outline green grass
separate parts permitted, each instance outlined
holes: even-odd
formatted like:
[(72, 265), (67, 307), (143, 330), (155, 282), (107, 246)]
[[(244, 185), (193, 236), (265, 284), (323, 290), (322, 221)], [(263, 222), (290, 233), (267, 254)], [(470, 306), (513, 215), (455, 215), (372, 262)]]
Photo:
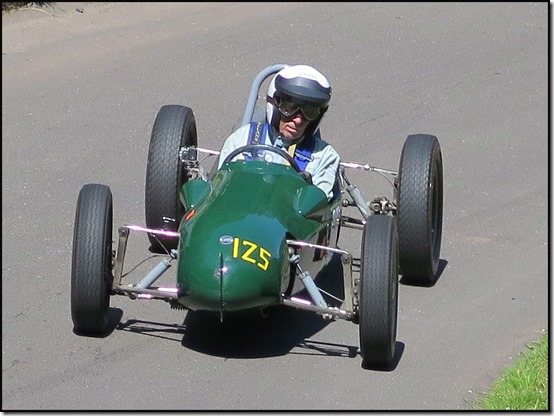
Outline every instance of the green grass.
[(511, 367), (505, 370), (502, 376), (486, 395), (476, 404), (480, 410), (549, 410), (549, 350), (548, 333), (545, 333), (539, 341), (527, 346), (528, 350), (521, 354), (518, 361)]

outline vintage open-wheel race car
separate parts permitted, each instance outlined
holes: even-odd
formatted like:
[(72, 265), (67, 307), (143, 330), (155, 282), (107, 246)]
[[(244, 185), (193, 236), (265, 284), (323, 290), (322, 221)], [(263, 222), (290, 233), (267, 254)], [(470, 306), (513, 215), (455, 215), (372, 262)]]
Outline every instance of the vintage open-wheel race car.
[[(219, 169), (206, 169), (202, 163), (220, 152), (199, 147), (193, 110), (183, 105), (163, 105), (157, 115), (150, 140), (145, 187), (145, 225), (124, 225), (119, 227), (114, 241), (112, 193), (106, 184), (84, 184), (79, 193), (75, 216), (71, 277), (71, 313), (75, 334), (97, 336), (107, 332), (110, 297), (120, 295), (133, 299), (162, 300), (177, 308), (215, 314), (224, 322), (226, 315), (267, 309), (271, 307), (292, 307), (314, 312), (326, 319), (343, 319), (359, 325), (360, 353), (364, 368), (388, 368), (393, 360), (396, 342), (399, 274), (408, 284), (431, 285), (436, 277), (440, 254), (443, 211), (443, 172), (441, 149), (437, 137), (427, 134), (409, 135), (403, 144), (398, 172), (369, 165), (342, 161), (338, 173), (335, 196), (329, 201), (323, 192), (303, 179), (295, 162), (287, 153), (275, 147), (256, 144), (237, 149), (228, 156)], [(149, 254), (156, 253), (161, 259), (151, 271), (130, 283), (122, 281), (132, 274), (123, 271), (128, 238), (134, 232), (146, 232), (150, 243)], [(387, 176), (391, 185), (391, 196), (366, 201), (345, 173), (351, 168)], [(334, 256), (342, 263), (343, 298), (336, 307), (336, 296), (318, 288), (318, 275)], [(242, 124), (253, 121), (259, 88), (266, 78), (284, 68), (286, 64), (276, 64), (263, 69), (253, 81)], [(339, 238), (341, 226), (361, 230), (360, 252), (353, 254), (340, 248)], [(168, 288), (154, 285), (174, 261), (176, 265), (176, 283)], [(258, 155), (272, 152), (288, 160), (288, 164), (272, 163)], [(356, 214), (344, 215), (352, 207)]]

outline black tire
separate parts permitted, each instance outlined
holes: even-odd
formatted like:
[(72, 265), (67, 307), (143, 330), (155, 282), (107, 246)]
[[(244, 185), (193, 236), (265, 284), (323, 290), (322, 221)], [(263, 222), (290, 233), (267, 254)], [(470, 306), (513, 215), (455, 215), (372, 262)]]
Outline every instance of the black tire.
[(362, 242), (358, 314), (361, 357), (365, 368), (388, 368), (393, 360), (395, 349), (397, 326), (398, 292), (398, 237), (395, 217), (387, 215), (370, 215), (364, 227)]
[[(147, 165), (145, 193), (145, 214), (147, 227), (153, 229), (162, 229), (170, 231), (177, 231), (181, 219), (184, 214), (184, 209), (179, 198), (179, 193), (182, 186), (189, 179), (187, 170), (179, 157), (179, 149), (184, 146), (197, 146), (197, 132), (195, 118), (192, 110), (188, 107), (177, 105), (164, 105), (158, 113), (153, 128), (150, 140)], [(148, 237), (151, 244), (150, 251), (163, 254), (178, 247), (178, 239), (149, 234)]]
[(398, 179), (397, 215), (399, 240), (399, 257), (400, 271), (404, 280), (408, 283), (419, 285), (429, 285), (435, 280), (439, 264), (442, 233), (443, 209), (443, 166), (441, 150), (438, 140), (435, 136), (425, 134), (409, 135), (404, 144), (401, 156)]
[(108, 186), (97, 184), (88, 184), (83, 186), (79, 194), (75, 216), (71, 276), (71, 314), (75, 332), (84, 335), (100, 335), (106, 331), (108, 323), (109, 300), (113, 283), (112, 262), (113, 205), (111, 192)]

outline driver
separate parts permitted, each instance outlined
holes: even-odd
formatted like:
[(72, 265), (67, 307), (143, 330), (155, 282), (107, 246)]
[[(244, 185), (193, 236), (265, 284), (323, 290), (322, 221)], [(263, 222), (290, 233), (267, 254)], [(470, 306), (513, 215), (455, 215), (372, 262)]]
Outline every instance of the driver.
[(331, 199), (336, 181), (340, 158), (335, 149), (320, 137), (319, 124), (329, 105), (331, 94), (331, 86), (326, 77), (313, 67), (305, 65), (287, 66), (278, 72), (270, 82), (266, 99), (266, 124), (252, 123), (241, 126), (226, 139), (220, 153), (218, 165), (218, 170), (225, 159), (233, 150), (251, 143), (256, 143), (275, 146), (289, 153), (297, 163), (307, 181), (318, 187)]

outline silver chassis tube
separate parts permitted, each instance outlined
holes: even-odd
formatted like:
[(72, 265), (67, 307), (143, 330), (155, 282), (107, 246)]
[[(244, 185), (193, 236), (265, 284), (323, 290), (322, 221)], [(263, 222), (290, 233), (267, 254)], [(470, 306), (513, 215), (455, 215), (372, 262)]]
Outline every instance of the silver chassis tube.
[[(340, 162), (339, 176), (341, 183), (341, 187), (349, 193), (355, 205), (363, 216), (364, 220), (361, 225), (365, 224), (365, 220), (374, 209), (366, 202), (355, 184), (351, 183), (348, 179), (345, 172), (345, 168), (359, 169), (367, 171), (373, 171), (379, 173), (384, 176), (389, 175), (393, 177), (396, 180), (398, 176), (398, 172), (386, 169), (379, 168), (365, 163), (364, 165), (350, 162)], [(393, 210), (396, 208), (394, 204), (390, 204), (385, 198), (386, 206), (389, 210)], [(348, 227), (349, 227), (352, 222), (353, 221), (341, 223)], [(358, 223), (354, 223), (351, 228), (360, 228)]]
[[(128, 240), (131, 231), (146, 232), (156, 234), (162, 234), (171, 237), (178, 237), (179, 233), (170, 231), (150, 229), (135, 225), (126, 225), (120, 227), (118, 230), (119, 237), (118, 242), (118, 247), (113, 267), (114, 271), (114, 282), (112, 286), (112, 294), (127, 296), (132, 299), (142, 298), (143, 299), (158, 299), (167, 301), (178, 298), (176, 287), (158, 287), (140, 288), (140, 282), (136, 285), (132, 284), (124, 286), (122, 283), (124, 259)], [(153, 279), (151, 283), (161, 276), (164, 270), (158, 276)], [(151, 273), (159, 267), (157, 264)], [(166, 257), (171, 260), (172, 256), (169, 255)]]
[(178, 297), (176, 292), (176, 288), (156, 288), (144, 289), (132, 287), (118, 286), (113, 286), (112, 289), (115, 295), (120, 295), (127, 296), (132, 299), (138, 299), (136, 298), (147, 299), (155, 299), (168, 301), (173, 299), (177, 301)]
[(252, 119), (254, 113), (255, 107), (258, 97), (259, 90), (263, 82), (268, 76), (276, 73), (282, 69), (288, 66), (287, 64), (275, 64), (265, 68), (261, 70), (252, 82), (247, 103), (243, 117), (242, 121), (242, 125), (248, 124)]
[[(306, 300), (293, 297), (289, 298), (281, 298), (280, 303), (287, 306), (310, 311), (323, 315), (325, 317), (332, 317), (347, 320), (352, 320), (356, 312), (354, 311), (352, 293), (354, 293), (354, 282), (352, 278), (352, 258), (350, 253), (344, 250), (315, 244), (303, 241), (295, 240), (287, 240), (287, 244), (297, 247), (307, 247), (320, 249), (341, 255), (341, 260), (343, 264), (343, 278), (345, 299), (344, 300), (344, 309), (333, 307), (323, 307), (313, 304)], [(169, 301), (178, 299), (177, 291), (177, 287), (156, 287), (142, 288), (132, 284), (125, 286), (121, 284), (123, 267), (126, 248), (129, 236), (131, 230), (136, 231), (159, 233), (167, 235), (168, 233), (175, 237), (178, 233), (149, 229), (138, 226), (127, 225), (119, 228), (119, 233), (118, 250), (114, 262), (114, 283), (112, 287), (112, 294), (126, 296), (132, 299), (137, 299), (160, 300)]]
[(281, 299), (281, 303), (284, 305), (289, 306), (300, 309), (311, 311), (323, 315), (330, 315), (333, 317), (342, 319), (347, 320), (352, 320), (354, 315), (353, 311), (344, 310), (334, 307), (322, 307), (309, 303), (305, 303), (304, 300), (292, 297), (288, 299), (284, 298)]
[(363, 230), (363, 228), (366, 222), (366, 220), (360, 220), (358, 219), (345, 216), (341, 216), (340, 222), (341, 226), (344, 226), (348, 228)]
[(340, 162), (340, 166), (347, 168), (360, 169), (368, 171), (372, 171), (393, 176), (394, 177), (398, 176), (398, 172), (369, 165), (370, 164), (363, 164), (365, 165), (349, 162)]
[(336, 254), (340, 254), (343, 265), (344, 303), (344, 309), (333, 307), (323, 307), (313, 304), (307, 300), (293, 297), (287, 298), (281, 297), (282, 304), (300, 309), (312, 311), (325, 316), (330, 316), (346, 320), (352, 320), (355, 314), (353, 306), (353, 299), (352, 294), (354, 291), (354, 282), (352, 278), (352, 257), (349, 252), (341, 249), (325, 246), (297, 240), (285, 240), (289, 246), (300, 247), (309, 247), (328, 251)]
[(347, 177), (345, 173), (344, 168), (341, 168), (340, 173), (341, 179), (345, 185), (345, 190), (349, 193), (355, 204), (358, 209), (362, 215), (365, 220), (370, 214), (369, 204), (365, 201), (359, 190), (356, 185), (350, 182)]

